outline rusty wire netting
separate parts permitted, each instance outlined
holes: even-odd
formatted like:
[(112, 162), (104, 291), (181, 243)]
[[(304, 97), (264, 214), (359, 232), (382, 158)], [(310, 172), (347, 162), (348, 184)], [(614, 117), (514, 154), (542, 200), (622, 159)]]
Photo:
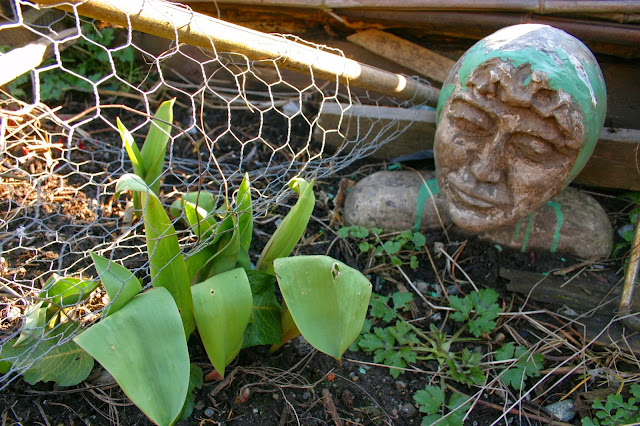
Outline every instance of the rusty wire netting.
[[(115, 180), (133, 169), (115, 124), (118, 116), (141, 144), (150, 126), (150, 118), (161, 102), (175, 97), (174, 119), (159, 196), (167, 207), (180, 193), (202, 189), (230, 197), (248, 172), (254, 188), (254, 217), (264, 219), (269, 208), (277, 204), (290, 204), (291, 193), (286, 184), (294, 176), (317, 179), (334, 174), (400, 135), (405, 129), (398, 120), (359, 119), (348, 112), (356, 104), (411, 107), (411, 102), (353, 90), (338, 78), (320, 79), (310, 67), (308, 75), (286, 71), (276, 58), (251, 59), (242, 51), (222, 51), (212, 39), (210, 50), (182, 44), (178, 23), (172, 30), (176, 38), (168, 40), (82, 16), (75, 8), (68, 11), (13, 0), (0, 7), (0, 61), (10, 59), (14, 76), (3, 83), (0, 104), (0, 345), (8, 344), (28, 325), (34, 341), (32, 356), (53, 353), (69, 338), (52, 345), (47, 343), (48, 325), (28, 323), (42, 300), (40, 289), (54, 274), (85, 279), (96, 278), (87, 252), (94, 251), (129, 267), (146, 285), (149, 279), (143, 223), (132, 219), (129, 195), (114, 196)], [(67, 315), (89, 322), (98, 318), (104, 294), (96, 290), (88, 300), (67, 310)], [(0, 390), (19, 374), (33, 369), (33, 356), (27, 361), (14, 358), (8, 372), (0, 380)], [(342, 55), (339, 51), (291, 37), (278, 36), (319, 53)], [(186, 255), (192, 238), (185, 229), (177, 228)], [(322, 111), (338, 111), (337, 119), (322, 121)], [(48, 46), (41, 62), (36, 47)], [(19, 68), (34, 61), (26, 70)]]

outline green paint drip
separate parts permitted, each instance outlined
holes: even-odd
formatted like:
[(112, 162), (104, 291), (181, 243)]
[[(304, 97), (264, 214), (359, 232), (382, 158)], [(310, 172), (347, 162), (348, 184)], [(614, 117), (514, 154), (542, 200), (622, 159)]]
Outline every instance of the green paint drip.
[(513, 241), (517, 241), (519, 239), (520, 231), (522, 223), (522, 219), (523, 218), (519, 219), (517, 223), (516, 222), (515, 230), (513, 238)]
[(531, 232), (533, 225), (534, 213), (531, 213), (528, 217), (528, 221), (524, 236), (522, 245), (521, 250), (522, 253), (524, 253), (528, 244)]
[(550, 250), (551, 253), (555, 253), (559, 244), (561, 228), (562, 228), (564, 220), (563, 214), (561, 208), (561, 204), (555, 201), (550, 201), (545, 204), (554, 209), (556, 217), (556, 227), (554, 233), (552, 246)]
[(419, 232), (424, 212), (426, 202), (432, 195), (436, 195), (440, 193), (440, 190), (436, 179), (432, 179), (427, 181), (421, 185), (417, 198), (416, 205), (416, 217), (414, 225), (414, 232)]

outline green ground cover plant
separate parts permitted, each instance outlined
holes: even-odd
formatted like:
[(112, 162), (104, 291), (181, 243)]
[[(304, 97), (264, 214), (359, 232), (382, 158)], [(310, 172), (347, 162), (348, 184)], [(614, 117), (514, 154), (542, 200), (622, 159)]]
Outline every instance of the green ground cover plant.
[(406, 263), (414, 270), (418, 269), (419, 263), (415, 253), (423, 249), (426, 243), (426, 238), (422, 233), (418, 232), (405, 231), (391, 236), (383, 235), (383, 230), (379, 228), (368, 229), (364, 227), (354, 225), (342, 227), (337, 232), (339, 237), (344, 239), (351, 238), (358, 242), (358, 247), (361, 253), (373, 253), (373, 255), (386, 257), (393, 266), (400, 266)]
[(640, 423), (640, 413), (638, 403), (640, 400), (640, 386), (634, 383), (630, 387), (630, 392), (632, 396), (625, 401), (621, 394), (615, 394), (609, 395), (604, 403), (599, 399), (595, 399), (592, 404), (592, 409), (595, 410), (595, 418), (583, 418), (581, 422), (583, 426), (599, 426), (628, 425)]
[[(397, 378), (414, 362), (434, 361), (438, 364), (443, 384), (450, 381), (469, 387), (482, 386), (488, 381), (482, 361), (486, 354), (469, 349), (465, 344), (476, 342), (484, 334), (493, 332), (497, 326), (498, 314), (502, 311), (497, 302), (499, 296), (493, 289), (482, 289), (462, 297), (450, 296), (450, 307), (455, 310), (450, 316), (458, 328), (452, 335), (448, 335), (431, 323), (428, 331), (421, 330), (404, 317), (414, 296), (409, 293), (396, 292), (389, 296), (382, 296), (374, 293), (371, 297), (369, 315), (360, 336), (352, 346), (351, 350), (360, 350), (374, 355), (374, 362), (388, 366), (392, 377)], [(541, 354), (534, 354), (523, 346), (506, 343), (493, 354), (494, 361), (503, 367), (499, 377), (505, 385), (517, 390), (522, 389), (526, 380), (540, 375), (543, 358)], [(469, 408), (468, 397), (453, 393), (446, 403), (444, 388), (428, 386), (413, 396), (421, 412), (428, 414), (423, 419), (423, 424), (427, 425), (441, 420), (448, 425), (460, 425)]]

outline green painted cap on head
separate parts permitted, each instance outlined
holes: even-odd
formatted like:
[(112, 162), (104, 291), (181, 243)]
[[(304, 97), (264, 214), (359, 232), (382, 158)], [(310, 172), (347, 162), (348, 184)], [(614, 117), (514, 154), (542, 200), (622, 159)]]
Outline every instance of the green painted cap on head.
[(524, 24), (504, 28), (481, 40), (469, 49), (458, 61), (443, 84), (436, 112), (436, 121), (439, 122), (443, 108), (450, 96), (458, 88), (465, 91), (470, 74), (480, 65), (490, 59), (497, 57), (515, 67), (528, 64), (532, 71), (538, 71), (546, 74), (549, 86), (554, 90), (561, 90), (569, 94), (576, 103), (582, 113), (585, 132), (583, 141), (574, 165), (565, 181), (565, 185), (571, 182), (582, 169), (593, 152), (603, 126), (606, 113), (606, 91), (604, 79), (597, 61), (589, 49), (579, 40), (563, 31), (546, 25)]

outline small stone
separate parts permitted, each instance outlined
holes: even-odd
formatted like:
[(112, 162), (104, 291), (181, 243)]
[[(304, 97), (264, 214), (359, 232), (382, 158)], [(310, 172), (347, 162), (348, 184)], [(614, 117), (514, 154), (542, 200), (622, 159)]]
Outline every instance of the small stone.
[(309, 399), (311, 395), (310, 396), (310, 392), (306, 391), (305, 391), (302, 396), (303, 400), (305, 400), (305, 401)]
[(357, 382), (359, 380), (359, 376), (355, 375), (352, 377), (352, 381), (355, 382)]
[(562, 400), (544, 407), (546, 411), (547, 411), (551, 414), (557, 419), (563, 422), (568, 422), (572, 420), (575, 416), (576, 412), (574, 410), (574, 404), (573, 400)]
[(275, 393), (272, 394), (272, 399), (277, 401), (278, 399), (279, 401), (279, 394)]
[(397, 380), (395, 383), (397, 389), (404, 389), (408, 386), (407, 385), (404, 381), (400, 380)]
[(414, 416), (416, 416), (415, 415), (417, 411), (414, 405), (410, 403), (406, 403), (408, 404), (403, 405), (401, 409), (401, 412), (406, 416), (410, 418)]
[(349, 224), (363, 226), (368, 228), (377, 227), (389, 231), (403, 231), (409, 229), (413, 229), (418, 217), (420, 230), (439, 228), (440, 224), (434, 206), (434, 200), (442, 216), (444, 212), (442, 198), (428, 196), (422, 204), (418, 215), (417, 202), (419, 197), (423, 198), (430, 193), (422, 189), (425, 181), (431, 181), (435, 183), (435, 172), (421, 172), (422, 176), (414, 171), (397, 171), (389, 172), (383, 171), (372, 174), (356, 184), (347, 195), (343, 211), (345, 221)]
[(205, 417), (212, 418), (215, 413), (215, 412), (214, 408), (210, 407), (208, 407), (204, 412)]
[(391, 411), (391, 417), (396, 418), (398, 415), (398, 409), (394, 408)]
[(419, 281), (415, 283), (416, 290), (417, 289), (421, 294), (426, 295), (428, 295), (429, 291), (429, 286), (426, 282), (422, 281)]
[(198, 411), (202, 410), (204, 408), (205, 404), (206, 403), (202, 400), (198, 400), (194, 406), (194, 409)]
[(258, 408), (253, 408), (253, 414), (258, 414), (259, 412)]

